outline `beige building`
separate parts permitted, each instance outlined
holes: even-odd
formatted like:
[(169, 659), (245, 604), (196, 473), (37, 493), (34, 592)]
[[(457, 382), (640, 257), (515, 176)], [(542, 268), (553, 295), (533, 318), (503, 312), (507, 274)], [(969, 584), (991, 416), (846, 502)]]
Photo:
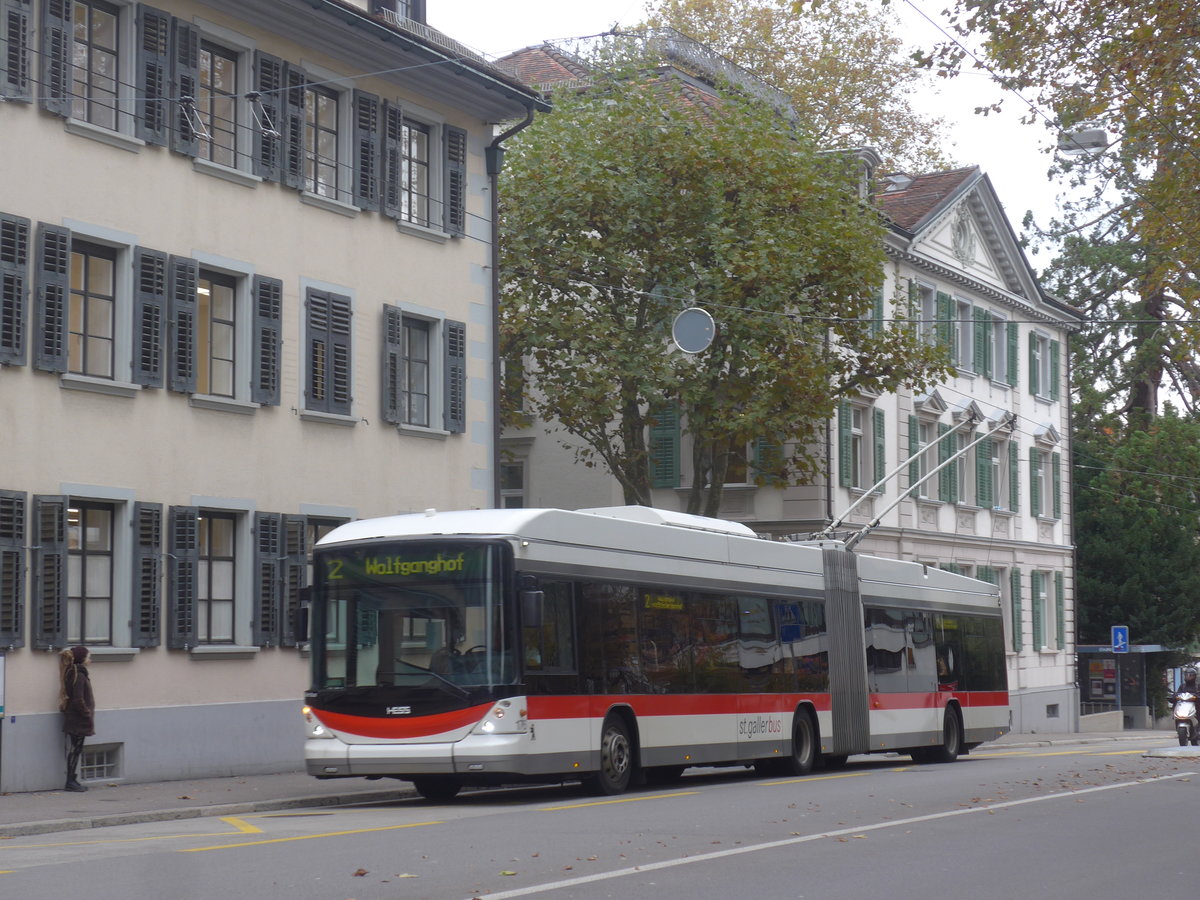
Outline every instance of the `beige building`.
[(494, 123), (526, 120), (545, 105), (539, 95), (424, 24), (422, 0), (204, 0), (143, 4), (119, 0), (0, 0), (0, 165), (9, 175), (0, 198), (0, 648), (0, 792), (53, 788), (63, 781), (56, 653), (65, 646), (88, 644), (98, 705), (97, 734), (87, 742), (82, 778), (137, 781), (299, 768), (303, 733), (299, 708), (309, 673), (293, 621), (310, 546), (324, 531), (347, 519), (421, 509), (493, 506), (495, 494), (493, 213)]

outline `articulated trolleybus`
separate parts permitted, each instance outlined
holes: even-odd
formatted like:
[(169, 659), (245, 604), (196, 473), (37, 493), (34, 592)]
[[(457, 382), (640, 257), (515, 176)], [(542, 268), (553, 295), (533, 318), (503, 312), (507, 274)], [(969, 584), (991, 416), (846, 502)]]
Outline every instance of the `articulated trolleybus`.
[(578, 510), (526, 509), (435, 512), (357, 521), (333, 529), (315, 548), (309, 624), (314, 683), (306, 695), (306, 770), (318, 778), (390, 776), (411, 781), (425, 798), (449, 799), (465, 785), (579, 780), (600, 794), (622, 793), (633, 781), (670, 782), (690, 766), (749, 765), (771, 773), (806, 774), (818, 760), (837, 767), (851, 754), (900, 751), (919, 761), (944, 762), (1008, 730), (1009, 718), (1001, 608), (995, 586), (916, 563), (852, 554), (834, 540), (811, 545), (763, 540), (742, 524), (639, 507)]

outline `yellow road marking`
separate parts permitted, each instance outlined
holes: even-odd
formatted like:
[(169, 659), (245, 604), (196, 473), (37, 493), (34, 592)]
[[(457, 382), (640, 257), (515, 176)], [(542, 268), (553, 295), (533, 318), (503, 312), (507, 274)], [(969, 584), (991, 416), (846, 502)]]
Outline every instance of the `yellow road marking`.
[(821, 780), (830, 780), (859, 777), (871, 774), (871, 772), (857, 772), (834, 775), (820, 776), (805, 776), (779, 781), (761, 782), (760, 786), (775, 786), (779, 785), (803, 783)]
[(698, 794), (700, 791), (682, 791), (676, 793), (652, 795), (646, 795), (597, 801), (545, 808), (539, 811), (551, 812), (622, 803), (638, 802), (644, 800), (667, 799)]
[(200, 837), (234, 837), (237, 833), (226, 832), (198, 833), (194, 834), (180, 833), (132, 838), (121, 838), (117, 839), (43, 843), (22, 845), (6, 844), (0, 844), (0, 850), (56, 848), (78, 846), (93, 846), (97, 845), (135, 843), (171, 840), (190, 839)]
[(216, 850), (233, 849), (263, 845), (368, 833), (444, 824), (436, 822), (424, 822), (401, 825), (368, 828), (282, 838), (268, 839), (231, 844), (217, 845), (206, 847), (181, 849), (175, 852), (204, 852)]
[(249, 823), (238, 817), (222, 817), (221, 821), (228, 823), (243, 833), (262, 833), (262, 829)]

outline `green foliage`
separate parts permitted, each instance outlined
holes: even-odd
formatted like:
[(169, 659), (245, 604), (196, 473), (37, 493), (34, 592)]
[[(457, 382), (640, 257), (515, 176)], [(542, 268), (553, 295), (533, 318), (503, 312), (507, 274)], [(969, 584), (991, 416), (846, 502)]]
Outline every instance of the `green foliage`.
[(1169, 409), (1146, 430), (1121, 428), (1117, 423), (1078, 433), (1075, 442), (1076, 471), (1077, 594), (1081, 643), (1108, 643), (1110, 626), (1127, 623), (1136, 642), (1181, 647), (1194, 642), (1200, 632), (1200, 542), (1196, 541), (1200, 511), (1200, 422), (1182, 418)]
[[(943, 360), (905, 327), (872, 332), (864, 320), (883, 271), (883, 224), (857, 197), (857, 161), (823, 152), (772, 108), (742, 98), (729, 89), (718, 102), (648, 61), (607, 47), (611, 57), (596, 61), (591, 90), (555, 94), (555, 109), (511, 140), (502, 181), (502, 338), (508, 355), (521, 354), (527, 361), (525, 411), (582, 439), (581, 463), (602, 465), (621, 482), (627, 502), (651, 504), (646, 432), (652, 408), (669, 401), (679, 404), (699, 475), (689, 510), (714, 513), (730, 462), (754, 438), (784, 436), (799, 443), (774, 456), (779, 467), (761, 477), (797, 478), (812, 474), (821, 462), (808, 450), (840, 397), (864, 389), (887, 391), (903, 383), (924, 384), (940, 375)], [(670, 347), (670, 323), (682, 308), (695, 302), (716, 318), (718, 336), (708, 351), (688, 356)]]

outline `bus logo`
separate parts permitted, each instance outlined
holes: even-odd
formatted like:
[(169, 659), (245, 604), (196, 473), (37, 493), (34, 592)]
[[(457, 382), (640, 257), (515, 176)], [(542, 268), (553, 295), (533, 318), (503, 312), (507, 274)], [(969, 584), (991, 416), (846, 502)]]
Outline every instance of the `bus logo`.
[(391, 706), (386, 708), (386, 714), (391, 715), (410, 715), (412, 711), (411, 706)]

